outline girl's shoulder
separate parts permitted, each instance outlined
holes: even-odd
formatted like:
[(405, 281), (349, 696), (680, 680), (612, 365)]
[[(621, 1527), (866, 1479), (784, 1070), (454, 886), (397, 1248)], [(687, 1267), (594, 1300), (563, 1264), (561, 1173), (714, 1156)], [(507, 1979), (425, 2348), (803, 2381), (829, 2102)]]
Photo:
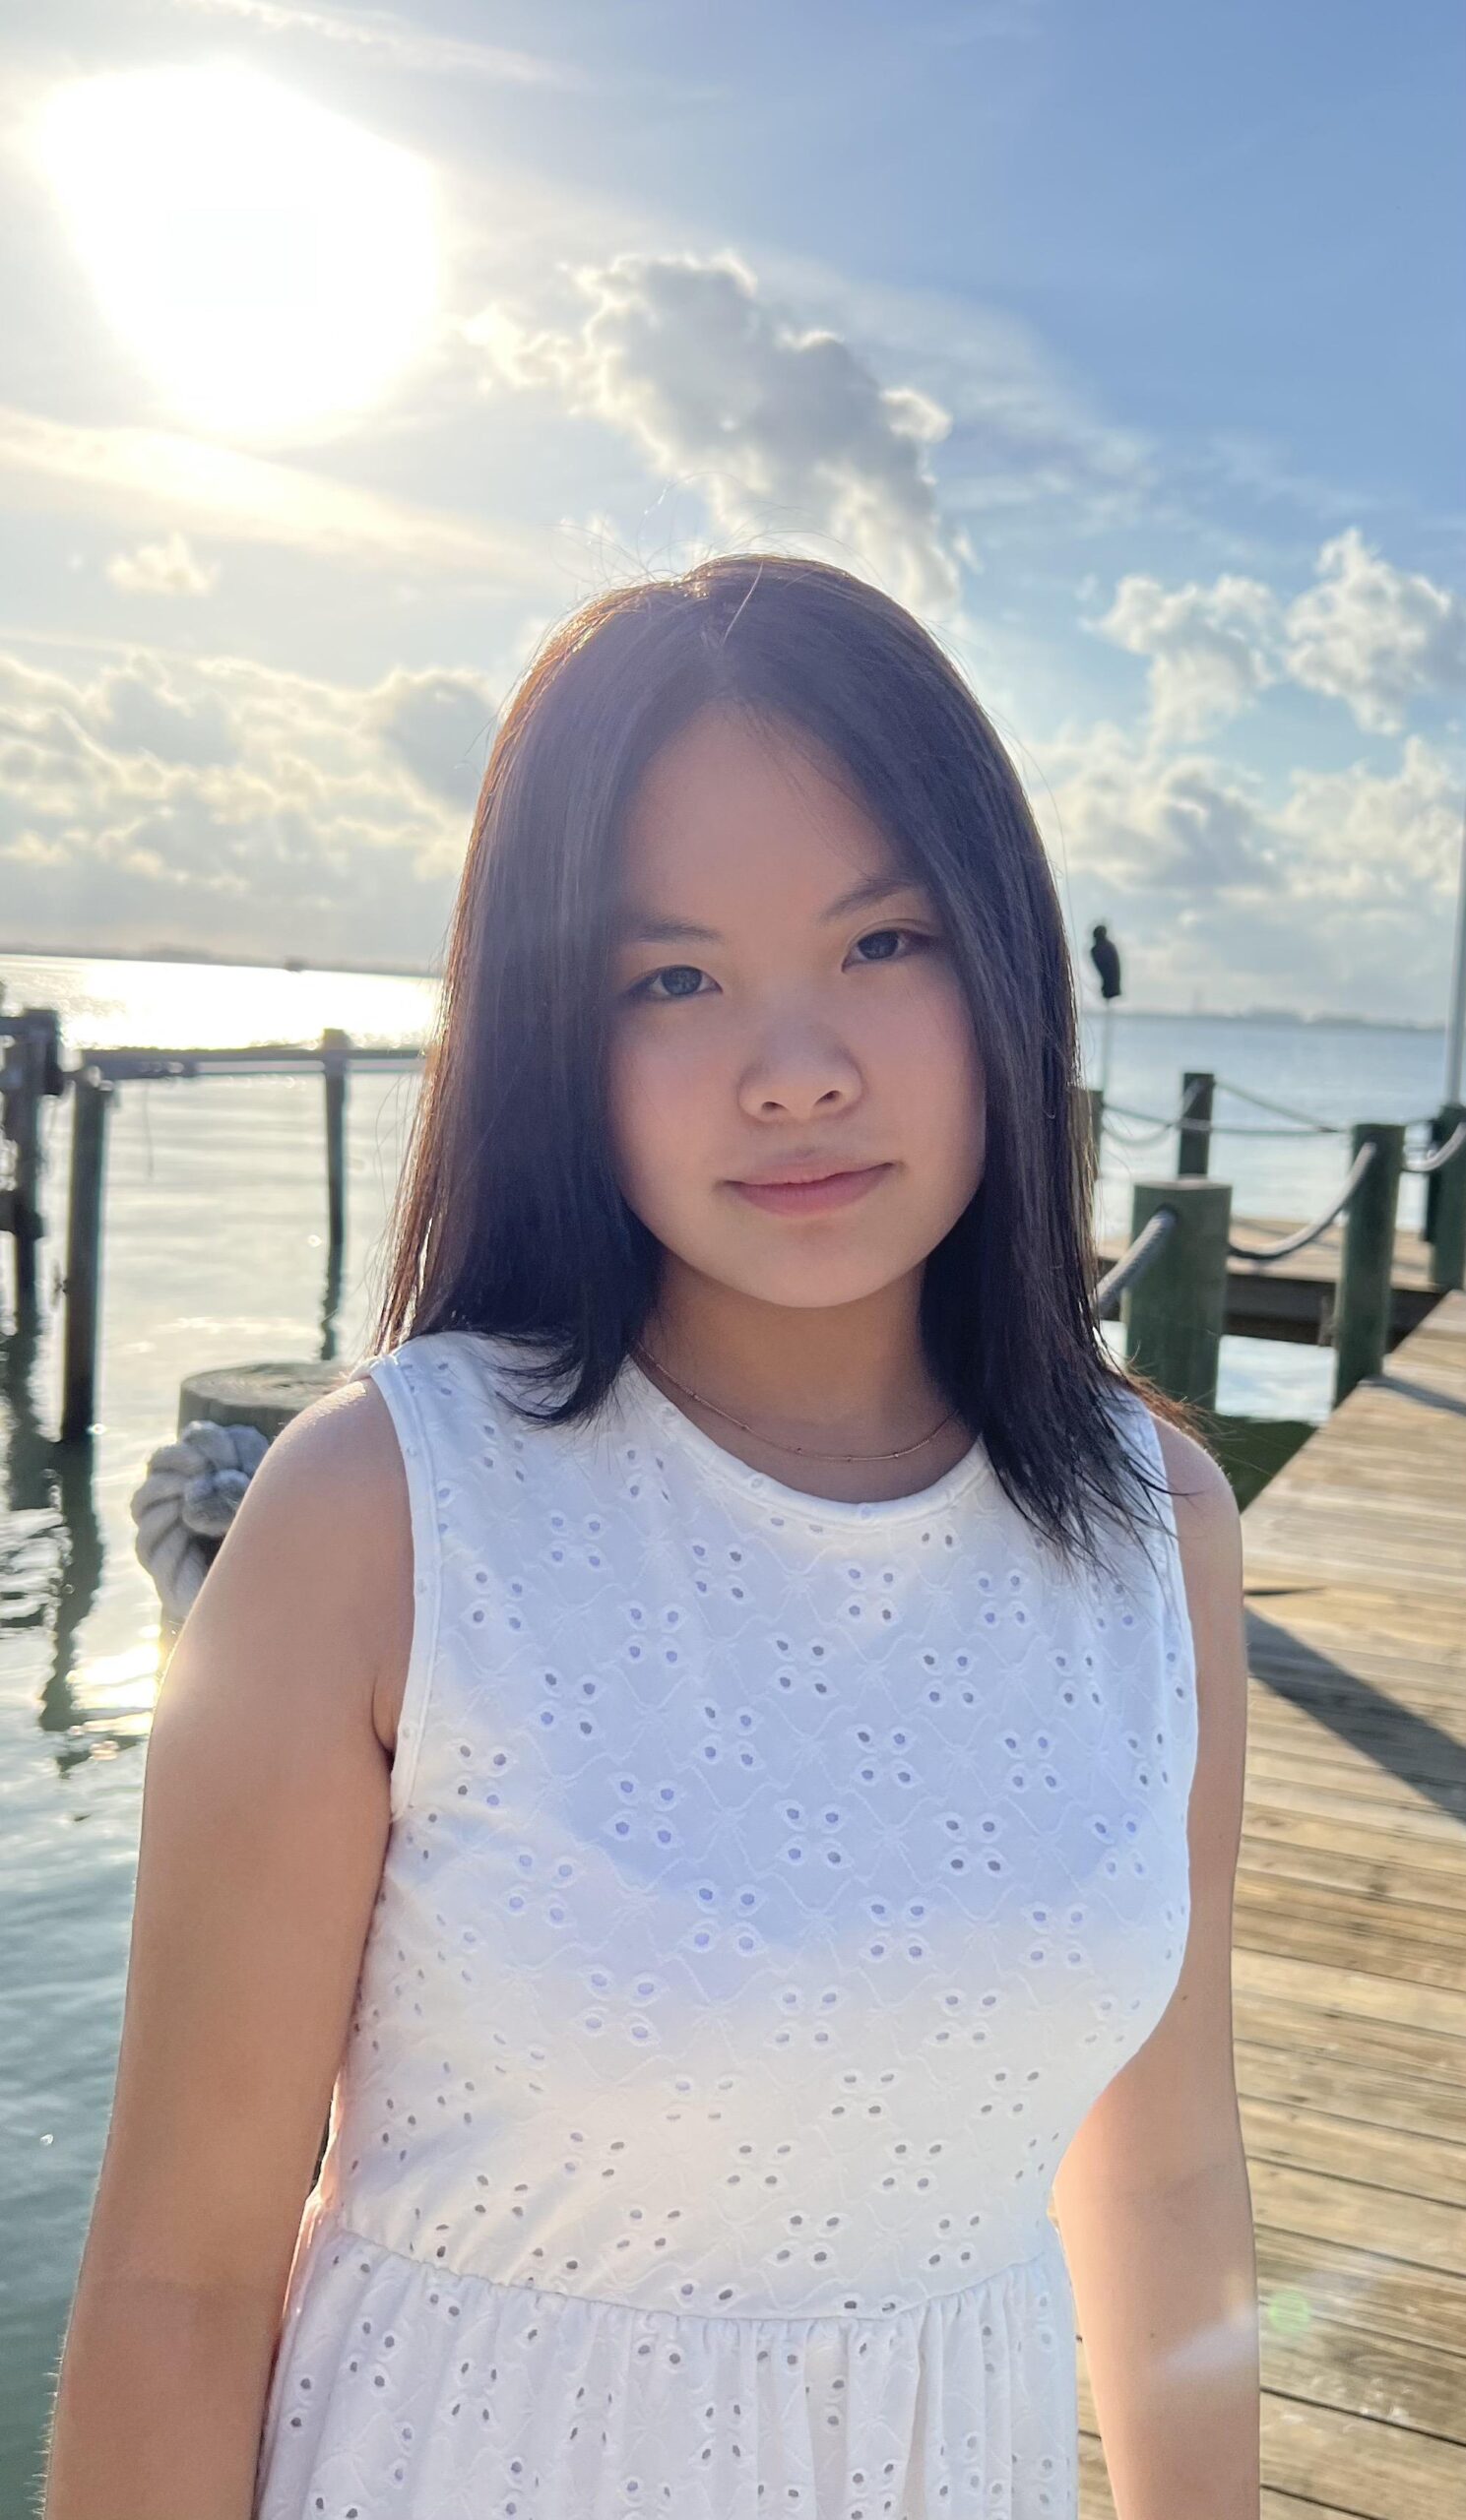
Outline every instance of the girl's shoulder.
[(1172, 1517), (1182, 1552), (1236, 1529), (1240, 1519), (1235, 1494), (1225, 1471), (1215, 1456), (1187, 1430), (1135, 1395), (1136, 1405), (1143, 1414), (1168, 1482)]
[(1167, 1528), (1171, 1565), (1166, 1582), (1194, 1673), (1198, 1714), (1206, 1699), (1222, 1699), (1221, 1712), (1211, 1720), (1231, 1735), (1243, 1721), (1246, 1680), (1243, 1594), (1243, 1545), (1240, 1511), (1232, 1485), (1222, 1465), (1203, 1443), (1133, 1391), (1125, 1390), (1126, 1403), (1164, 1476), (1167, 1490), (1155, 1500)]
[(1166, 1518), (1179, 1529), (1223, 1520), (1236, 1513), (1233, 1491), (1223, 1467), (1206, 1447), (1124, 1378), (1114, 1374), (1106, 1384), (1105, 1401), (1122, 1435), (1150, 1468), (1164, 1478)]
[(329, 1580), (350, 1607), (351, 1631), (367, 1646), (360, 1668), (377, 1737), (390, 1753), (395, 1737), (396, 1714), (413, 1624), (414, 1545), (412, 1462), (405, 1460), (402, 1420), (379, 1380), (357, 1368), (335, 1388), (311, 1401), (275, 1436), (249, 1485), (272, 1491), (276, 1512), (308, 1542), (308, 1559), (320, 1584)]

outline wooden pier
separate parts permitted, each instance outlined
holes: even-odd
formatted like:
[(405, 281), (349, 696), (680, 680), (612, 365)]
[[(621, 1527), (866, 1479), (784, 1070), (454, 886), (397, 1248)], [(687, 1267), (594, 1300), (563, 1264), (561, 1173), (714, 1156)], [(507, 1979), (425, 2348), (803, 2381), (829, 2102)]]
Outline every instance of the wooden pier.
[[(1249, 1635), (1248, 1755), (1233, 1965), (1237, 2072), (1257, 2236), (1262, 2373), (1262, 2520), (1431, 2520), (1466, 2510), (1466, 1293), (1449, 1292), (1374, 1377), (1361, 1382), (1243, 1516)], [(1087, 2380), (1081, 2393), (1085, 2520), (1113, 2513)]]
[[(1311, 1345), (1329, 1345), (1346, 1229), (1341, 1222), (1326, 1228), (1318, 1240), (1285, 1262), (1266, 1268), (1232, 1257), (1227, 1268), (1226, 1333)], [(1390, 1348), (1416, 1330), (1438, 1301), (1440, 1289), (1433, 1283), (1434, 1247), (1418, 1232), (1397, 1228), (1393, 1245), (1388, 1341)], [(1294, 1232), (1297, 1221), (1248, 1216), (1236, 1221), (1237, 1236), (1263, 1245)], [(1101, 1270), (1117, 1265), (1129, 1239), (1110, 1236), (1099, 1245)]]

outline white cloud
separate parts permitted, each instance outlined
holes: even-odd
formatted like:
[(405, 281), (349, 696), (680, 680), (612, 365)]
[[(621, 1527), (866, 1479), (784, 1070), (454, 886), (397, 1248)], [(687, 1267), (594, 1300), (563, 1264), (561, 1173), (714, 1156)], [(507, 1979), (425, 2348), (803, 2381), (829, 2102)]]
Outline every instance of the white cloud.
[(790, 311), (761, 295), (753, 273), (735, 256), (627, 254), (573, 276), (591, 310), (577, 334), (533, 330), (501, 305), (490, 306), (464, 326), (467, 337), (485, 353), (488, 378), (518, 388), (547, 387), (568, 397), (571, 407), (623, 430), (662, 473), (696, 480), (719, 527), (729, 534), (833, 540), (848, 563), (875, 570), (897, 598), (944, 614), (957, 603), (962, 544), (941, 517), (925, 451), (950, 428), (949, 414), (913, 387), (886, 387), (847, 342), (830, 330), (800, 330)]
[(218, 567), (201, 564), (184, 536), (175, 531), (159, 542), (139, 545), (134, 551), (117, 553), (106, 565), (107, 580), (124, 592), (168, 596), (196, 596), (211, 592), (219, 579)]
[[(182, 660), (141, 650), (86, 682), (0, 654), (0, 882), (10, 933), (62, 948), (102, 937), (124, 949), (163, 941), (332, 960), (429, 962), (438, 951), (468, 832), (468, 810), (432, 790), (433, 752), (412, 710), (439, 679), (468, 707), (472, 678), (392, 676), (367, 690), (325, 684), (231, 659)], [(408, 766), (404, 732), (422, 753), (418, 771)], [(443, 757), (438, 787), (451, 792), (453, 759)]]
[(1401, 572), (1372, 550), (1354, 527), (1322, 547), (1317, 564), (1319, 584), (1293, 602), (1287, 614), (1287, 669), (1299, 684), (1345, 701), (1362, 728), (1391, 733), (1400, 731), (1411, 700), (1440, 694), (1466, 699), (1466, 603), (1420, 573)]
[(1035, 813), (1059, 864), (1084, 871), (1123, 894), (1154, 893), (1164, 897), (1271, 893), (1279, 882), (1274, 850), (1254, 781), (1196, 753), (1163, 760), (1153, 749), (1143, 750), (1119, 728), (1107, 721), (1077, 735), (1031, 747), (1047, 783), (1034, 796)]
[(404, 761), (425, 788), (459, 804), (474, 805), (479, 789), (496, 722), (496, 706), (482, 677), (462, 671), (414, 672), (400, 669), (390, 673), (371, 695), (366, 716), (382, 741)]
[(130, 669), (108, 671), (101, 679), (91, 718), (98, 741), (122, 753), (145, 752), (165, 763), (198, 767), (228, 762), (238, 757), (229, 712), (217, 692), (205, 688), (184, 699), (156, 664), (144, 660)]
[(1277, 678), (1278, 601), (1270, 589), (1256, 580), (1223, 575), (1209, 588), (1194, 584), (1168, 591), (1153, 577), (1131, 574), (1120, 581), (1108, 613), (1088, 625), (1133, 654), (1148, 657), (1152, 734), (1161, 742), (1192, 739), (1240, 710)]
[(1125, 959), (1127, 997), (1139, 1004), (1187, 1004), (1198, 989), (1218, 1007), (1284, 1000), (1306, 1012), (1347, 1008), (1381, 1017), (1416, 1017), (1444, 1004), (1460, 831), (1462, 763), (1417, 734), (1406, 739), (1395, 767), (1379, 773), (1360, 762), (1338, 772), (1294, 771), (1281, 802), (1268, 802), (1258, 778), (1203, 754), (1165, 759), (1157, 747), (1107, 722), (1032, 747), (1040, 775), (1029, 791), (1080, 939), (1096, 917), (1109, 920)]
[[(1379, 774), (1360, 762), (1338, 771), (1296, 770), (1287, 800), (1273, 819), (1280, 843), (1289, 850), (1294, 896), (1301, 902), (1322, 903), (1342, 914), (1357, 904), (1381, 910), (1395, 905), (1434, 923), (1435, 934), (1444, 935), (1444, 914), (1453, 899), (1461, 845), (1462, 766), (1419, 734), (1406, 736), (1396, 769)], [(1400, 975), (1407, 987), (1415, 976), (1407, 967)]]
[(1108, 612), (1084, 625), (1149, 661), (1150, 737), (1158, 744), (1196, 737), (1283, 679), (1344, 702), (1367, 732), (1401, 733), (1409, 702), (1443, 696), (1466, 697), (1466, 604), (1423, 575), (1403, 572), (1370, 550), (1355, 528), (1321, 546), (1315, 566), (1317, 583), (1286, 604), (1260, 580), (1230, 576), (1169, 590), (1153, 577), (1132, 574), (1120, 580)]

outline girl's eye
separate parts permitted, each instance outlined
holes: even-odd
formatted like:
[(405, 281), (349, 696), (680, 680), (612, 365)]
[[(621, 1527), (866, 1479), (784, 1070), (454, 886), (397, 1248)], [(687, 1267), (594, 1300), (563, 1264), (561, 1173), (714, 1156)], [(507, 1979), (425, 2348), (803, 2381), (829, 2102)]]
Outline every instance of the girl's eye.
[(698, 967), (687, 965), (672, 965), (660, 968), (647, 976), (625, 992), (631, 1001), (644, 1000), (661, 1003), (669, 1002), (670, 997), (689, 997), (699, 993), (695, 987), (675, 987), (665, 996), (653, 993), (653, 983), (666, 978), (682, 979), (690, 976), (693, 981), (705, 976)]
[[(919, 950), (927, 940), (920, 931), (894, 926), (888, 926), (869, 933), (858, 941), (858, 948), (892, 938), (904, 938)], [(887, 961), (907, 958), (902, 954), (882, 953), (866, 959), (877, 961)]]

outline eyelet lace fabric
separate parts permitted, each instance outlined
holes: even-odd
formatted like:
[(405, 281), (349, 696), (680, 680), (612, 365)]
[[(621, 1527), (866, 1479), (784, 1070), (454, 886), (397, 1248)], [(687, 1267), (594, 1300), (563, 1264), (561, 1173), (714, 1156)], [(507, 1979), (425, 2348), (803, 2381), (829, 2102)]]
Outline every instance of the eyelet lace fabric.
[[(334, 2095), (328, 2148), (301, 2221), (261, 2436), (253, 2520), (1074, 2520), (1078, 2508), (1074, 2303), (1050, 2201), (1054, 2172), (1089, 2106), (1159, 2022), (1179, 1973), (1190, 1913), (1186, 1816), (1196, 1749), (1194, 1661), (1170, 1505), (1162, 1534), (1115, 1534), (1112, 1574), (1061, 1568), (1000, 1489), (981, 1445), (921, 1494), (870, 1504), (829, 1501), (787, 1486), (727, 1454), (628, 1360), (595, 1428), (526, 1427), (505, 1404), (515, 1351), (476, 1332), (414, 1337), (365, 1366), (391, 1413), (407, 1475), (414, 1556), (414, 1636), (391, 1782), (392, 1826)], [(1149, 1413), (1120, 1391), (1115, 1405), (1151, 1467), (1164, 1467)]]

